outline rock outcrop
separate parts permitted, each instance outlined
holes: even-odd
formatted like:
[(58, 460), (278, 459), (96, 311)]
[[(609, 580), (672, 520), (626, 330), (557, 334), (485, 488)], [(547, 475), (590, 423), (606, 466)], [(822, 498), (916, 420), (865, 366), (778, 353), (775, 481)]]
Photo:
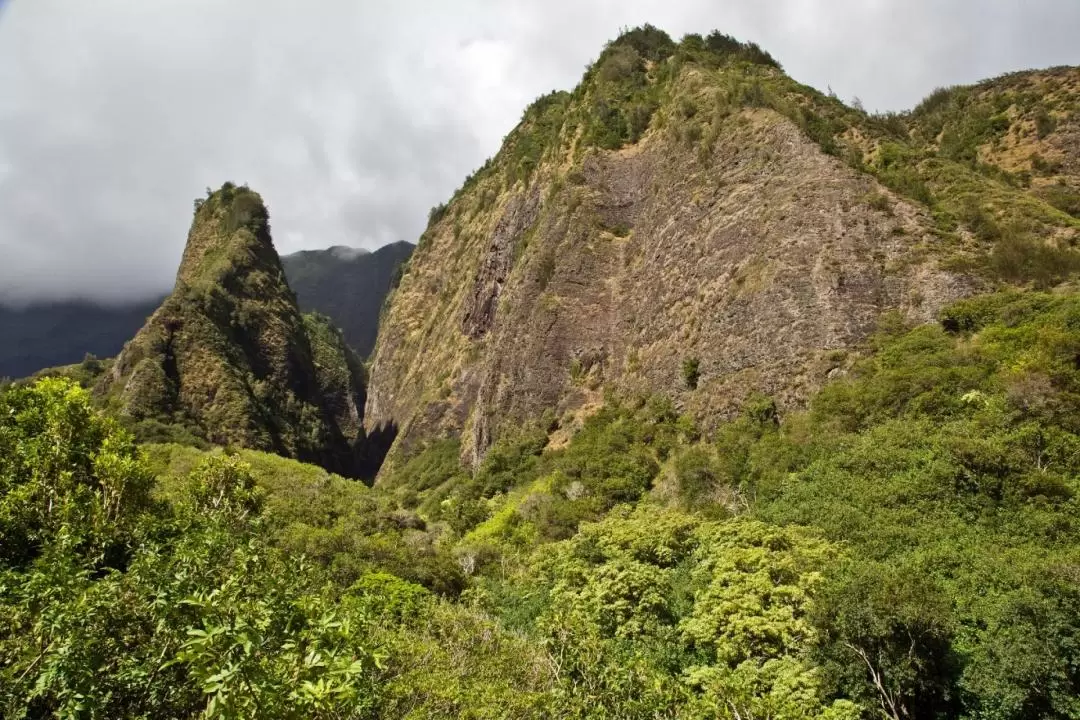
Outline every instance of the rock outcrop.
[(356, 476), (362, 463), (364, 394), (362, 365), (326, 318), (301, 315), (272, 242), (267, 211), (259, 195), (247, 188), (227, 184), (198, 204), (173, 292), (122, 351), (98, 391), (145, 432), (177, 426), (212, 443), (266, 450), (322, 465), (337, 472)]

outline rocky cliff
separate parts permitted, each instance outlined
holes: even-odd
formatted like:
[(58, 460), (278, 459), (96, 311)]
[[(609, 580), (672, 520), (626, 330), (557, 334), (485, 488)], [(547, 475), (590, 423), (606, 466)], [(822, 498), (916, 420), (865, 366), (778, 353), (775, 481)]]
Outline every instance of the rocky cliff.
[(318, 463), (336, 471), (356, 475), (362, 462), (364, 397), (362, 365), (325, 317), (301, 315), (271, 240), (267, 210), (258, 193), (228, 184), (198, 203), (173, 292), (123, 350), (97, 391), (146, 433), (172, 432), (177, 426), (214, 444), (250, 447)]
[[(766, 52), (723, 35), (687, 36), (679, 45), (651, 27), (631, 31), (608, 46), (574, 92), (546, 95), (531, 106), (498, 153), (433, 215), (389, 305), (374, 354), (366, 416), (367, 427), (401, 426), (393, 457), (398, 459), (432, 437), (461, 434), (467, 460), (475, 462), (504, 430), (552, 409), (567, 424), (596, 404), (604, 392), (666, 395), (707, 425), (731, 412), (751, 392), (771, 394), (782, 408), (799, 404), (832, 373), (844, 372), (849, 356), (889, 310), (912, 323), (932, 321), (941, 305), (1006, 277), (1013, 282), (1053, 283), (1074, 266), (1080, 223), (1005, 171), (941, 151), (939, 137), (920, 135), (919, 116), (872, 116), (791, 81)], [(1013, 267), (1016, 251), (1041, 257), (1037, 267)], [(1075, 122), (1063, 107), (1058, 129)], [(943, 120), (966, 115), (962, 107)]]

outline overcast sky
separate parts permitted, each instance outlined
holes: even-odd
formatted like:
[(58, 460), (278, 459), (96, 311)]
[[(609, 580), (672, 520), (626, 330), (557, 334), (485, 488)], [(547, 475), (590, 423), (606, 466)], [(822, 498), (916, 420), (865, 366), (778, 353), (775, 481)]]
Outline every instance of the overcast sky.
[(338, 0), (0, 0), (0, 302), (76, 296), (118, 301), (169, 289), (180, 257), (195, 197), (229, 179), (260, 190), (269, 205), (276, 245), (281, 253), (340, 244), (373, 248), (398, 239), (416, 240), (431, 206), (448, 198), (468, 173), (492, 155), (531, 99), (552, 89), (570, 89), (618, 28), (652, 22), (674, 36), (716, 28), (766, 47), (796, 79), (824, 90), (829, 85), (845, 100), (858, 95), (869, 109), (906, 110), (937, 86), (974, 81), (1015, 69), (1080, 63), (1080, 2), (1076, 0), (433, 0), (354, 1)]

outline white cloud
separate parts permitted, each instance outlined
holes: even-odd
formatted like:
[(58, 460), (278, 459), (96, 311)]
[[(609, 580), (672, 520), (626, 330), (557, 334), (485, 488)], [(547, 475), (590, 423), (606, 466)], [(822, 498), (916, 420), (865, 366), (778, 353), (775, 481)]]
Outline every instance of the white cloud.
[(794, 78), (820, 88), (830, 85), (845, 99), (858, 95), (871, 110), (908, 108), (937, 85), (968, 82), (1014, 69), (1078, 62), (1073, 30), (1080, 25), (1080, 7), (1072, 0), (987, 3), (980, 0), (618, 0), (461, 0), (453, 3), (413, 0), (350, 2), (343, 0), (93, 0), (11, 0), (0, 13), (0, 286), (0, 299), (81, 296), (124, 298), (157, 292), (169, 286), (184, 243), (193, 197), (227, 179), (248, 183), (267, 198), (280, 251), (339, 244), (372, 247), (398, 239), (415, 239), (426, 221), (427, 208), (445, 199), (499, 144), (531, 99), (554, 88), (570, 89), (618, 28), (650, 22), (677, 36), (716, 28), (759, 43), (782, 61)]

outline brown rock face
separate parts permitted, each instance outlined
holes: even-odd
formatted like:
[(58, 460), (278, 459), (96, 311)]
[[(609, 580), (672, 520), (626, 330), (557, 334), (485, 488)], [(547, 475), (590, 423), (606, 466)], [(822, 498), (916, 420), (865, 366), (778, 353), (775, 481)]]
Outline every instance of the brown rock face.
[(485, 254), (484, 263), (475, 280), (472, 293), (464, 310), (462, 321), (462, 331), (473, 340), (479, 339), (492, 328), (500, 296), (513, 266), (514, 252), (524, 232), (536, 222), (539, 208), (539, 195), (535, 186), (530, 192), (512, 196), (496, 226)]
[[(666, 395), (707, 424), (732, 412), (752, 390), (772, 394), (783, 408), (800, 404), (842, 361), (842, 351), (865, 338), (883, 312), (897, 309), (912, 320), (931, 320), (941, 306), (971, 291), (969, 281), (938, 268), (932, 260), (935, 240), (927, 214), (822, 151), (787, 119), (768, 109), (747, 109), (729, 117), (706, 158), (668, 133), (650, 133), (638, 144), (619, 151), (590, 152), (576, 169), (560, 169), (505, 191), (488, 211), (491, 189), (482, 182), (457, 198), (444, 220), (427, 232), (392, 302), (376, 348), (367, 409), (368, 427), (391, 422), (401, 426), (397, 452), (406, 453), (418, 438), (461, 432), (474, 461), (506, 427), (553, 408), (563, 412), (585, 402), (601, 388)], [(701, 381), (691, 390), (680, 371), (687, 359), (698, 360)]]

